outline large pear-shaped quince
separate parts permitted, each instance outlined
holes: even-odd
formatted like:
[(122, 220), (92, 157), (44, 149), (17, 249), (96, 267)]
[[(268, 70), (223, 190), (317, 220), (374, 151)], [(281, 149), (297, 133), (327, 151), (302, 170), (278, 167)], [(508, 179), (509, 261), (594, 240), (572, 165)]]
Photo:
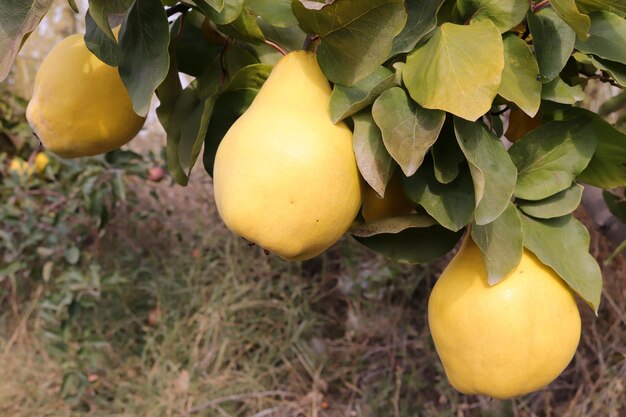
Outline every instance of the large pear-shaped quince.
[(220, 143), (215, 159), (214, 174), (214, 191), (217, 208), (226, 225), (237, 234), (288, 260), (304, 260), (318, 255), (338, 240), (347, 230), (358, 212), (361, 201), (360, 180), (352, 145), (352, 133), (344, 123), (333, 124), (329, 115), (330, 87), (319, 66), (315, 54), (305, 51), (295, 51), (281, 58), (249, 108), (233, 125)]
[(120, 77), (117, 69), (102, 62), (91, 52), (87, 49), (82, 35), (76, 34), (64, 39), (53, 48), (43, 61), (36, 75), (33, 96), (27, 108), (27, 119), (46, 149), (62, 157), (71, 158), (101, 154), (118, 148), (134, 138), (145, 122), (145, 118), (134, 113), (130, 97)]
[(570, 289), (553, 270), (539, 261), (534, 254), (525, 249), (520, 263), (505, 279), (492, 286), (487, 283), (487, 277), (480, 250), (467, 235), (462, 247), (438, 279), (429, 299), (428, 316), (431, 333), (449, 381), (458, 390), (467, 394), (481, 394), (504, 399), (526, 394), (539, 389), (553, 381), (567, 366), (575, 353), (581, 334), (581, 322), (575, 299)]

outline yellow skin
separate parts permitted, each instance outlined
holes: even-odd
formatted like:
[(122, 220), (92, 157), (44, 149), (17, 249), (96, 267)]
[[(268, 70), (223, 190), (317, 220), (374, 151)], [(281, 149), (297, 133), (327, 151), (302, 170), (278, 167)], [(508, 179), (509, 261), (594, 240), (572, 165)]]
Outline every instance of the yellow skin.
[(22, 159), (17, 157), (13, 158), (9, 166), (9, 172), (15, 173), (19, 176), (29, 176), (36, 172), (39, 174), (42, 174), (49, 163), (49, 158), (43, 153), (38, 153), (35, 158), (34, 163), (32, 166), (26, 161)]
[(118, 70), (102, 62), (88, 50), (81, 34), (76, 34), (66, 38), (55, 46), (41, 64), (35, 79), (33, 96), (27, 108), (27, 119), (46, 149), (64, 158), (71, 158), (101, 154), (118, 148), (134, 138), (146, 120), (134, 113), (129, 95), (119, 76)]
[(439, 278), (430, 296), (428, 308), (429, 325), (436, 348), (451, 385), (464, 394), (481, 394), (501, 399), (511, 398), (538, 390), (553, 381), (567, 366), (575, 353), (581, 335), (581, 322), (574, 296), (569, 288), (552, 269), (544, 265), (530, 252), (525, 250), (520, 264), (509, 276), (494, 286), (489, 286), (480, 250), (472, 240), (466, 237), (462, 247)]
[(363, 193), (363, 203), (361, 212), (366, 223), (370, 223), (387, 218), (410, 214), (414, 208), (413, 204), (409, 201), (405, 194), (398, 176), (394, 176), (387, 185), (384, 197), (380, 198), (376, 192), (367, 185)]
[(225, 224), (235, 233), (288, 260), (304, 260), (318, 255), (337, 241), (349, 228), (361, 205), (360, 179), (352, 146), (352, 133), (344, 123), (332, 124), (328, 111), (331, 89), (319, 67), (314, 53), (304, 51), (296, 51), (288, 54), (279, 61), (248, 110), (233, 125), (220, 143), (216, 156), (214, 170), (214, 191), (217, 208)]

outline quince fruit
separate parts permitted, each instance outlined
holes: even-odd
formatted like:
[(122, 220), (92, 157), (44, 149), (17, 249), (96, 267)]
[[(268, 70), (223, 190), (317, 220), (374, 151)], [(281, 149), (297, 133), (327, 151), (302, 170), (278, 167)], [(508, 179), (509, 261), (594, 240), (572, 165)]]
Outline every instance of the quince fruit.
[(376, 192), (367, 185), (363, 193), (363, 203), (361, 212), (366, 223), (370, 223), (387, 218), (406, 215), (410, 214), (414, 210), (414, 206), (405, 194), (400, 180), (398, 175), (394, 175), (386, 187), (384, 197), (380, 198)]
[(429, 299), (428, 318), (433, 340), (449, 381), (453, 387), (465, 394), (481, 394), (501, 399), (505, 399), (533, 392), (550, 383), (566, 368), (575, 353), (581, 334), (581, 322), (575, 299), (571, 290), (552, 269), (541, 263), (534, 254), (525, 249), (520, 263), (507, 277), (495, 285), (489, 286), (480, 248), (467, 235), (461, 248), (438, 279)]
[(133, 111), (132, 102), (116, 68), (110, 66), (101, 61), (87, 49), (82, 35), (76, 34), (64, 39), (54, 47), (42, 62), (35, 79), (33, 96), (27, 108), (26, 116), (31, 126), (47, 150), (65, 158), (72, 158), (101, 154), (118, 148), (133, 139), (145, 123), (145, 118), (139, 116)]
[(329, 114), (331, 89), (318, 64), (315, 54), (307, 51), (294, 51), (281, 58), (249, 108), (231, 127), (218, 147), (214, 169), (214, 191), (217, 208), (225, 224), (235, 233), (288, 260), (304, 260), (318, 255), (337, 241), (347, 230), (356, 216), (361, 204), (360, 178), (352, 145), (352, 131), (342, 122), (334, 125)]
[(38, 153), (35, 157), (33, 166), (26, 161), (18, 157), (14, 157), (11, 161), (9, 168), (9, 172), (17, 174), (19, 176), (29, 176), (36, 172), (41, 175), (45, 170), (49, 163), (49, 157), (43, 153)]

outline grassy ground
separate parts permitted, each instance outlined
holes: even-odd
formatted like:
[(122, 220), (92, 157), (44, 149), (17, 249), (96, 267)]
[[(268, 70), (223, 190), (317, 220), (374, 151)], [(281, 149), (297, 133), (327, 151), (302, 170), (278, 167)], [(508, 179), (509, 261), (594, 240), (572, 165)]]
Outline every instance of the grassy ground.
[[(409, 266), (390, 263), (346, 238), (325, 255), (308, 262), (289, 265), (230, 234), (218, 220), (213, 207), (208, 180), (199, 179), (188, 189), (156, 187), (161, 204), (146, 196), (143, 205), (159, 209), (142, 221), (124, 221), (137, 208), (129, 208), (115, 219), (107, 235), (93, 245), (94, 257), (111, 275), (98, 293), (98, 302), (82, 313), (80, 324), (82, 343), (61, 353), (51, 350), (40, 308), (44, 295), (36, 291), (12, 312), (3, 310), (0, 338), (0, 415), (13, 417), (66, 416), (247, 416), (304, 416), (308, 417), (363, 416), (419, 417), (426, 416), (595, 416), (618, 417), (625, 416), (626, 335), (626, 261), (621, 257), (605, 268), (605, 295), (597, 319), (582, 303), (583, 337), (575, 358), (564, 374), (545, 390), (510, 402), (456, 394), (445, 379), (426, 326), (426, 300), (434, 279), (446, 260), (429, 266)], [(600, 258), (609, 251), (603, 237), (593, 230), (592, 253)]]

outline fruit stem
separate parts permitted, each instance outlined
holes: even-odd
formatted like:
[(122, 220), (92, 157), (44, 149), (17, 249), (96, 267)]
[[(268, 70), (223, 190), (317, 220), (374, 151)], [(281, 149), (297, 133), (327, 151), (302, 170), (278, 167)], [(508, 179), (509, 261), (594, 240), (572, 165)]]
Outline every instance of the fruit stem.
[(302, 49), (306, 50), (310, 50), (310, 47), (312, 43), (318, 39), (319, 39), (319, 36), (317, 35), (312, 35), (308, 34), (304, 42), (303, 47)]
[(270, 46), (275, 49), (283, 55), (285, 55), (287, 54), (285, 50), (277, 44), (269, 40), (265, 39), (264, 42), (266, 44)]
[(536, 3), (533, 1), (531, 4), (531, 8), (533, 12), (534, 12), (544, 7), (548, 7), (546, 6), (550, 5), (550, 0), (543, 0)]

